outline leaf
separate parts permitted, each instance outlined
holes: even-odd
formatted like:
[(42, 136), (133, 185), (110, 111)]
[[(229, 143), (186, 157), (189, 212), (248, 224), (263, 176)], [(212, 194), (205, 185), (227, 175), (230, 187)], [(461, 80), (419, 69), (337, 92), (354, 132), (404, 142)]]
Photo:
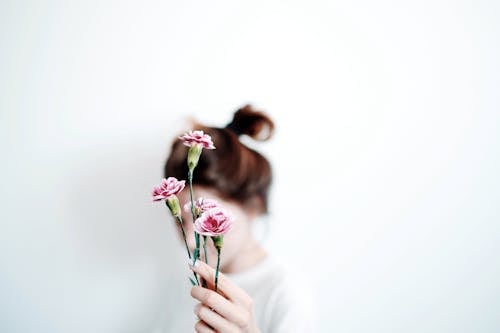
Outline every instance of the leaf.
[(196, 282), (190, 277), (189, 276), (190, 283), (191, 281), (192, 286), (195, 286), (196, 284)]

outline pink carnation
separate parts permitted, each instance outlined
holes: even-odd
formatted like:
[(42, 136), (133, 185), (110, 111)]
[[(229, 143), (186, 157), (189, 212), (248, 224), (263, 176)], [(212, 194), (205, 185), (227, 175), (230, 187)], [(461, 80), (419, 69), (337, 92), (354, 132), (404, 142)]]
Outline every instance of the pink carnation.
[(195, 221), (194, 226), (195, 231), (199, 234), (212, 237), (216, 236), (220, 236), (226, 234), (230, 230), (232, 225), (232, 221), (228, 214), (223, 210), (219, 208), (214, 208), (207, 211), (203, 212), (201, 216)]
[(185, 180), (179, 181), (174, 177), (170, 177), (167, 179), (163, 179), (160, 186), (155, 186), (152, 191), (153, 201), (157, 201), (166, 199), (172, 196), (177, 194), (183, 190), (185, 186)]
[[(217, 202), (217, 201), (211, 199), (207, 199), (200, 197), (195, 202), (195, 209), (201, 213), (202, 213), (211, 209), (220, 207), (219, 206)], [(191, 211), (191, 202), (188, 201), (183, 207), (183, 208), (186, 213), (190, 213)]]
[(180, 137), (181, 141), (182, 139), (184, 144), (185, 145), (190, 147), (194, 145), (199, 145), (203, 148), (208, 149), (215, 149), (215, 147), (210, 136), (211, 135), (206, 134), (205, 135), (203, 131), (191, 131), (187, 133)]

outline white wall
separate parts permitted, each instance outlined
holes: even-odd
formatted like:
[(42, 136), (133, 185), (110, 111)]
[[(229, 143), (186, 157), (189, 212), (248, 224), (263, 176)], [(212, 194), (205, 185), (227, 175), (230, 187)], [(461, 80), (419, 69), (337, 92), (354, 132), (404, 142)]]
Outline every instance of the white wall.
[(249, 101), (270, 113), (279, 125), (274, 142), (259, 146), (271, 158), (276, 170), (269, 249), (307, 273), (316, 297), (320, 326), (323, 332), (494, 332), (500, 331), (500, 223), (500, 98), (500, 5), (492, 1), (386, 1), (255, 1), (244, 3), (229, 1), (3, 1), (0, 5), (0, 136), (2, 145), (0, 231), (0, 332), (148, 332), (162, 312), (173, 267), (184, 263), (182, 248), (175, 242), (164, 210), (150, 204), (150, 188), (159, 181), (168, 144), (186, 114), (219, 126), (228, 121), (234, 109)]

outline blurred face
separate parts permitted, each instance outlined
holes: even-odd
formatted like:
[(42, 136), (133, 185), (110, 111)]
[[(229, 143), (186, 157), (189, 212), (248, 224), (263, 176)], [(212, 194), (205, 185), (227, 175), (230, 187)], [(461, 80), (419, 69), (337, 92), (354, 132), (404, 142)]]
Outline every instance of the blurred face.
[[(215, 191), (207, 187), (193, 186), (193, 199), (195, 200), (201, 197), (207, 199), (211, 199), (217, 201), (220, 207), (229, 213), (232, 218), (232, 228), (224, 237), (224, 241), (221, 253), (221, 271), (226, 272), (236, 260), (245, 260), (245, 255), (248, 245), (252, 243), (253, 239), (251, 228), (251, 221), (254, 216), (243, 209), (243, 207), (236, 202), (222, 199), (220, 195)], [(183, 210), (182, 213), (183, 224), (186, 235), (189, 248), (192, 254), (195, 247), (195, 241), (192, 214), (188, 213)], [(207, 253), (209, 265), (215, 267), (217, 260), (217, 252), (210, 237), (207, 237)], [(187, 187), (178, 195), (182, 208), (186, 202), (190, 202), (189, 188)], [(200, 256), (204, 261), (203, 240), (203, 236), (200, 236)], [(182, 242), (182, 235), (179, 228), (179, 236)]]

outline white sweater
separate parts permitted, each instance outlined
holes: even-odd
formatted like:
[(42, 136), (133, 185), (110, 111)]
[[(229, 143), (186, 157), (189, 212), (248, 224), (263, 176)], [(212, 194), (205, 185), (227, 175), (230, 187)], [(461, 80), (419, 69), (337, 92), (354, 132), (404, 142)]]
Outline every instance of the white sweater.
[[(294, 275), (287, 274), (285, 269), (274, 259), (268, 257), (258, 264), (245, 272), (234, 274), (226, 274), (232, 281), (243, 289), (252, 297), (254, 304), (254, 311), (257, 323), (262, 333), (287, 333), (316, 332), (311, 299), (307, 286)], [(193, 332), (195, 323), (197, 319), (193, 312), (195, 302), (189, 295), (189, 287), (178, 289), (178, 293), (169, 302), (169, 315), (165, 323), (161, 324), (162, 328), (154, 332)]]

